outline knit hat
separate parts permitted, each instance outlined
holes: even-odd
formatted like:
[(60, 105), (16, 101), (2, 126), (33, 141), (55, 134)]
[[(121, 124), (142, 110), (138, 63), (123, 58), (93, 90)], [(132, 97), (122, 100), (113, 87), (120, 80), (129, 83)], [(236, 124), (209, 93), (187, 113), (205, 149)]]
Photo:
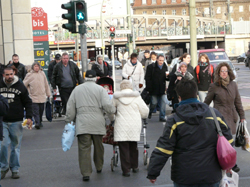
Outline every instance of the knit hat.
[(55, 57), (56, 60), (60, 60), (61, 56), (60, 54), (56, 54)]
[(185, 65), (187, 68), (187, 63), (183, 62), (181, 62), (179, 66), (178, 70), (181, 71), (181, 66)]
[(95, 78), (96, 76), (96, 72), (93, 70), (88, 70), (86, 73), (85, 77), (88, 78)]

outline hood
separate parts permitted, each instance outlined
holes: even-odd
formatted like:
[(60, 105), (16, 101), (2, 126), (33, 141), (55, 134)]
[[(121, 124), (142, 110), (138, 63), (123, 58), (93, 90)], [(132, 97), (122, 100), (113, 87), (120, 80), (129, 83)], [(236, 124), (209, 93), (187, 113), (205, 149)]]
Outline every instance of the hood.
[[(19, 80), (18, 76), (14, 75), (14, 79), (11, 85), (12, 85), (18, 82)], [(5, 77), (3, 77), (3, 80), (6, 85), (5, 81)]]
[[(176, 113), (179, 118), (187, 123), (191, 125), (196, 125), (201, 123), (205, 120), (205, 116), (207, 116), (207, 113), (209, 109), (208, 105), (207, 105), (204, 103), (198, 102), (200, 103), (193, 103), (180, 105), (180, 106), (176, 108)], [(178, 121), (180, 120), (176, 119), (174, 120)]]
[(136, 97), (140, 96), (139, 92), (137, 91), (133, 91), (130, 89), (125, 89), (119, 92), (118, 91), (114, 93), (113, 97), (121, 102), (122, 104), (127, 105), (131, 103)]

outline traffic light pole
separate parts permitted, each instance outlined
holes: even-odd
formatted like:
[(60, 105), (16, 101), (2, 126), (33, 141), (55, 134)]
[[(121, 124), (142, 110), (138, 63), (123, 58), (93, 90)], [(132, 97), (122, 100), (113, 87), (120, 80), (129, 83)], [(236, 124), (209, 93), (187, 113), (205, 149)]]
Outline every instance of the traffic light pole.
[[(131, 30), (131, 12), (130, 8), (131, 10), (130, 4), (130, 0), (127, 0), (127, 13), (128, 17), (127, 18), (128, 26), (128, 30)], [(132, 54), (133, 50), (133, 43), (130, 41), (128, 41), (129, 47), (129, 56)], [(130, 38), (129, 36), (128, 38)]]
[[(81, 51), (81, 55), (82, 69), (82, 76), (85, 77), (85, 74), (87, 70), (87, 43), (85, 31), (85, 32), (80, 34)], [(84, 27), (84, 23), (80, 23), (81, 26)]]
[(115, 51), (114, 50), (114, 40), (111, 40), (112, 46), (111, 44), (112, 56), (112, 75), (114, 83), (113, 85), (114, 89), (114, 91), (116, 91), (116, 87), (115, 74), (115, 68), (114, 57), (115, 59), (114, 55)]
[(198, 66), (197, 65), (197, 46), (196, 29), (196, 20), (195, 7), (196, 9), (195, 5), (195, 1), (193, 0), (191, 1), (189, 1), (190, 17), (190, 37), (191, 53), (191, 65), (194, 67)]

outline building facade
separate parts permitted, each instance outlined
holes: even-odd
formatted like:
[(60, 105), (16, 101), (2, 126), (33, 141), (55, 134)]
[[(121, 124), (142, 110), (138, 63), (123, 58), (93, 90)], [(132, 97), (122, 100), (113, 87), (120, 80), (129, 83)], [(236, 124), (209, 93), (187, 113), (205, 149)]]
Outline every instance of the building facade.
[[(209, 0), (196, 0), (196, 15), (199, 17), (212, 17), (218, 19), (223, 19), (228, 20), (228, 9), (230, 10), (231, 21), (250, 21), (250, 0), (230, 0), (230, 8), (228, 8), (228, 4), (228, 0), (213, 0), (211, 5)], [(168, 15), (189, 16), (189, 7), (188, 0), (134, 0), (133, 10), (135, 15), (163, 15)], [(212, 11), (210, 13), (210, 6), (211, 8)]]

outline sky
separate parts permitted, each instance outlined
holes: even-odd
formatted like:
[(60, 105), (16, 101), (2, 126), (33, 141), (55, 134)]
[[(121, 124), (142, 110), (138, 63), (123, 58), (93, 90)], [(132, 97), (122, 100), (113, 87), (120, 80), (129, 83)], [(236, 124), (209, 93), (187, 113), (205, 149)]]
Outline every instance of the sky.
[[(31, 7), (42, 7), (44, 11), (48, 14), (48, 22), (57, 21), (61, 20), (62, 19), (61, 16), (62, 14), (68, 12), (65, 10), (61, 9), (61, 4), (63, 4), (68, 2), (71, 0), (31, 0)], [(102, 0), (85, 0), (86, 3), (87, 1), (88, 13), (88, 19), (92, 17), (99, 17), (101, 8)], [(113, 15), (122, 15), (126, 14), (127, 9), (126, 8), (126, 0), (109, 0), (113, 2), (112, 4), (113, 6)], [(119, 3), (116, 2), (120, 1), (119, 2)]]

